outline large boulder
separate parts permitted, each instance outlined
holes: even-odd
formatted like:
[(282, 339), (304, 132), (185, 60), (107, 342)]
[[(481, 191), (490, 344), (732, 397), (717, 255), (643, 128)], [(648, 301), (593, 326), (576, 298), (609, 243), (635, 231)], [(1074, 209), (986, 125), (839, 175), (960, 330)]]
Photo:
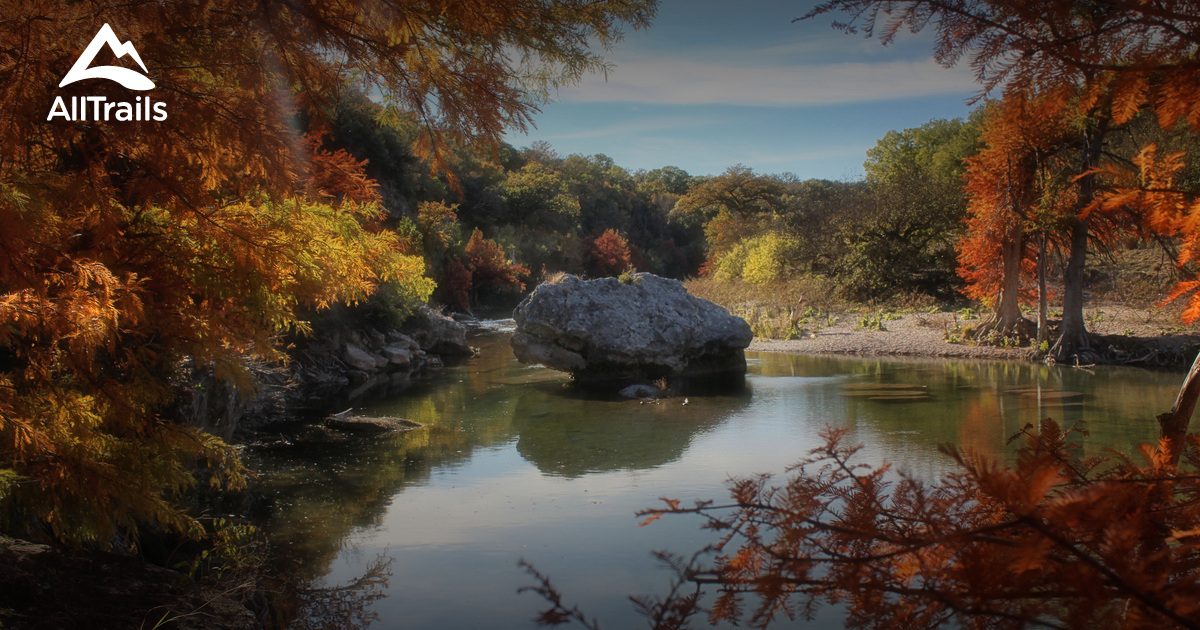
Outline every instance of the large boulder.
[(570, 373), (578, 380), (642, 380), (676, 376), (743, 375), (746, 368), (744, 350), (753, 338), (748, 323), (711, 302), (690, 295), (678, 281), (639, 272), (628, 285), (613, 278), (585, 281), (567, 274), (558, 282), (539, 285), (513, 312), (517, 328), (510, 342), (518, 360)]

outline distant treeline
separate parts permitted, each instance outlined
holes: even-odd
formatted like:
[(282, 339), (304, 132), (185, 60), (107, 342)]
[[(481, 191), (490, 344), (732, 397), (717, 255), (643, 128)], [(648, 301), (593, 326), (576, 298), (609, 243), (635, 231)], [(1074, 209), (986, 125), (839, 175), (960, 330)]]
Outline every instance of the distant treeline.
[(420, 129), (415, 122), (390, 115), (362, 95), (344, 98), (329, 118), (328, 149), (344, 149), (366, 164), (366, 172), (377, 181), (391, 226), (426, 257), (428, 272), (439, 285), (434, 298), (454, 308), (464, 308), (498, 293), (523, 291), (549, 274), (562, 271), (591, 277), (615, 275), (629, 268), (677, 278), (706, 274), (761, 283), (803, 272), (836, 277), (849, 299), (883, 299), (900, 292), (921, 292), (949, 300), (957, 287), (954, 245), (966, 207), (962, 191), (963, 159), (979, 150), (978, 122), (935, 120), (921, 127), (887, 134), (867, 155), (865, 181), (802, 180), (791, 174), (758, 174), (739, 164), (714, 177), (694, 176), (675, 166), (629, 172), (604, 155), (562, 157), (542, 141), (520, 150), (505, 143), (489, 153), (457, 147), (450, 177), (430, 175), (429, 166), (414, 156), (411, 147)]
[[(344, 98), (329, 118), (328, 149), (344, 149), (366, 163), (366, 172), (378, 182), (390, 225), (405, 238), (412, 252), (424, 255), (428, 274), (439, 284), (433, 299), (460, 310), (501, 295), (518, 295), (557, 271), (592, 277), (616, 275), (629, 268), (681, 279), (705, 274), (721, 280), (763, 284), (806, 274), (832, 279), (845, 300), (864, 302), (918, 294), (946, 302), (962, 299), (966, 284), (960, 275), (960, 248), (967, 231), (968, 192), (963, 188), (968, 161), (986, 145), (982, 135), (991, 103), (979, 106), (967, 119), (936, 119), (916, 128), (888, 132), (866, 155), (863, 180), (849, 182), (800, 178), (792, 174), (761, 174), (739, 164), (716, 176), (694, 176), (675, 166), (630, 172), (605, 155), (559, 155), (544, 141), (522, 149), (503, 144), (490, 152), (456, 147), (449, 175), (432, 176), (428, 165), (414, 157), (411, 147), (420, 129), (415, 122), (391, 115), (362, 95)], [(1178, 146), (1192, 141), (1177, 134), (1170, 138), (1148, 118), (1130, 126), (1127, 140), (1110, 142), (1113, 153), (1132, 158), (1147, 137)]]

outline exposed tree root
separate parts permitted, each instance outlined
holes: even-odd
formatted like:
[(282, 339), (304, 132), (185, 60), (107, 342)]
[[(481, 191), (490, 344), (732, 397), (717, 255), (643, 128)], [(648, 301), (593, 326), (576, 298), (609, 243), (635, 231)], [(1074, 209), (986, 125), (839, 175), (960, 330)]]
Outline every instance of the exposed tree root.
[(1013, 317), (1003, 317), (998, 314), (993, 314), (991, 318), (976, 327), (973, 336), (976, 341), (984, 344), (1000, 346), (1005, 345), (1018, 346), (1027, 345), (1030, 340), (1036, 338), (1037, 328), (1036, 323), (1021, 316)]
[(1095, 350), (1094, 338), (1091, 334), (1084, 332), (1080, 333), (1062, 333), (1047, 354), (1046, 362), (1067, 365), (1092, 365), (1104, 362), (1102, 356)]

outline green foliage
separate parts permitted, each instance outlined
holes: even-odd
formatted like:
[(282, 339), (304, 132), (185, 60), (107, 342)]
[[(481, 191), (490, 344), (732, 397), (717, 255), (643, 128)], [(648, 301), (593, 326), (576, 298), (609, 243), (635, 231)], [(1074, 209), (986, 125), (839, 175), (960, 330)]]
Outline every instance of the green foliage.
[(219, 517), (200, 519), (203, 530), (202, 538), (203, 548), (190, 559), (176, 563), (174, 567), (187, 579), (218, 585), (225, 585), (252, 578), (261, 573), (267, 560), (267, 545), (265, 536), (258, 528), (239, 520)]
[(567, 182), (562, 174), (537, 163), (531, 163), (504, 179), (500, 186), (500, 190), (507, 204), (507, 213), (498, 220), (507, 223), (526, 223), (547, 230), (568, 234), (574, 233), (578, 227), (580, 212), (579, 200), (568, 193)]
[(979, 150), (979, 119), (981, 109), (968, 122), (935, 120), (917, 128), (890, 132), (870, 150), (864, 167), (874, 203), (863, 207), (861, 213), (844, 226), (839, 235), (847, 250), (837, 264), (838, 275), (846, 280), (846, 289), (852, 297), (861, 300), (881, 300), (901, 292), (916, 289), (948, 300), (957, 281), (954, 244), (962, 231), (961, 222), (965, 215), (966, 203), (962, 191), (962, 176), (965, 171), (964, 159)]
[(884, 322), (888, 318), (883, 312), (865, 313), (859, 320), (856, 327), (862, 329), (878, 331), (887, 331)]
[(0, 501), (3, 501), (10, 490), (14, 486), (19, 482), (20, 477), (16, 471), (11, 469), (0, 469)]

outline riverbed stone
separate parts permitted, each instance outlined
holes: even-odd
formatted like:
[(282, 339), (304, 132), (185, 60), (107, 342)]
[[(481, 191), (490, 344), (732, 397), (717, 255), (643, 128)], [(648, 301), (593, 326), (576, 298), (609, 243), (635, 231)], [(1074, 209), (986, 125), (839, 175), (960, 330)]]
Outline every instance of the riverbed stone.
[(427, 306), (421, 306), (405, 324), (406, 335), (423, 350), (446, 357), (469, 356), (474, 352), (467, 343), (465, 326)]
[(325, 423), (327, 427), (343, 431), (370, 435), (402, 430), (410, 430), (421, 427), (421, 424), (404, 418), (386, 417), (371, 417), (346, 414), (336, 414), (326, 418)]
[(358, 346), (353, 343), (347, 343), (344, 348), (343, 356), (347, 364), (354, 369), (366, 372), (373, 372), (379, 367), (375, 357)]
[(406, 347), (398, 345), (393, 345), (382, 348), (381, 352), (390, 364), (395, 365), (402, 369), (406, 368), (410, 365), (413, 355), (411, 351)]
[(627, 284), (612, 278), (585, 281), (568, 274), (556, 282), (539, 285), (513, 312), (517, 328), (510, 342), (519, 361), (568, 372), (580, 381), (633, 380), (644, 381), (677, 376), (744, 375), (746, 367), (744, 353), (753, 336), (747, 323), (714, 303), (690, 295), (680, 282), (640, 272)]

